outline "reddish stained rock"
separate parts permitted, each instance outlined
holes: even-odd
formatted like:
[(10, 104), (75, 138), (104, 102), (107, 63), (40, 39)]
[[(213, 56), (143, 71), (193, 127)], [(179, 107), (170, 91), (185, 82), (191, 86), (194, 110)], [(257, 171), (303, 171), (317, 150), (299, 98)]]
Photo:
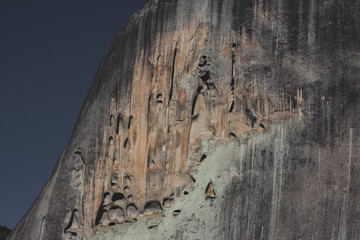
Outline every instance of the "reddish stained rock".
[[(232, 140), (246, 145), (247, 156), (243, 165), (238, 164), (236, 171), (246, 178), (234, 177), (227, 187), (227, 195), (213, 201), (221, 201), (222, 207), (219, 213), (219, 233), (213, 234), (224, 239), (291, 239), (295, 238), (312, 239), (358, 239), (360, 231), (359, 209), (356, 199), (360, 198), (359, 183), (359, 130), (358, 126), (359, 106), (360, 36), (359, 0), (340, 4), (334, 1), (299, 1), (295, 4), (288, 1), (236, 1), (152, 0), (133, 16), (116, 37), (102, 61), (82, 108), (71, 138), (60, 158), (51, 178), (31, 208), (13, 231), (9, 239), (86, 239), (98, 232), (107, 231), (108, 225), (135, 221), (144, 215), (159, 214), (180, 196), (188, 194), (187, 188), (196, 182), (191, 172), (195, 171), (206, 149), (202, 149), (202, 140), (213, 142), (213, 147)], [(302, 120), (302, 129), (285, 129), (279, 138), (265, 146), (250, 147), (251, 138), (255, 133), (272, 140), (266, 130), (290, 119)], [(290, 140), (287, 144), (278, 142), (285, 137)], [(303, 209), (312, 212), (302, 215)], [(237, 159), (237, 148), (232, 158)], [(210, 190), (209, 197), (214, 197)]]

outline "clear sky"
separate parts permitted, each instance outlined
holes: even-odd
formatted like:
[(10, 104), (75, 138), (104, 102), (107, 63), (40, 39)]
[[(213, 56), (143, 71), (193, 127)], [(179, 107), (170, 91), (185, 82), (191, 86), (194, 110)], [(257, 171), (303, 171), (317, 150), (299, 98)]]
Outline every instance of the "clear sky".
[(0, 225), (5, 225), (13, 229), (17, 223), (27, 211), (49, 178), (58, 159), (70, 136), (81, 107), (101, 59), (118, 31), (128, 18), (145, 4), (148, 0), (108, 0), (104, 1), (84, 0), (71, 1), (67, 0), (13, 0), (9, 1), (0, 1), (0, 181)]

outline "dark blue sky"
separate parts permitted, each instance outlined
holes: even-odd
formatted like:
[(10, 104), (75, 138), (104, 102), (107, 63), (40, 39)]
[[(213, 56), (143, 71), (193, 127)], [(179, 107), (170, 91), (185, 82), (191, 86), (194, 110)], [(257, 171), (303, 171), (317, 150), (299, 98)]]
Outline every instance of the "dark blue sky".
[(130, 16), (145, 4), (148, 0), (134, 0), (130, 1), (118, 0), (95, 1), (87, 0), (68, 1), (52, 0), (13, 0), (0, 2), (0, 149), (0, 225), (5, 225), (13, 229), (17, 223), (29, 208), (51, 175), (57, 159), (68, 141), (81, 107), (101, 59), (118, 31)]

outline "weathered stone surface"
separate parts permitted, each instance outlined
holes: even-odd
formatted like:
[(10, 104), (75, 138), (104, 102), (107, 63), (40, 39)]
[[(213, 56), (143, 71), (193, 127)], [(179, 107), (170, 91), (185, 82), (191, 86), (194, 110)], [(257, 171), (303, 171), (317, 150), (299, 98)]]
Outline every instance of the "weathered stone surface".
[(359, 125), (360, 20), (357, 16), (360, 9), (360, 1), (301, 0), (297, 2), (286, 0), (246, 0), (200, 1), (152, 0), (133, 16), (121, 30), (102, 61), (81, 111), (70, 141), (61, 156), (51, 178), (32, 207), (14, 230), (9, 239), (267, 239), (358, 239), (360, 235), (360, 208), (357, 200), (360, 196), (360, 156)]
[(5, 240), (9, 234), (10, 234), (11, 230), (4, 226), (0, 226), (0, 240)]

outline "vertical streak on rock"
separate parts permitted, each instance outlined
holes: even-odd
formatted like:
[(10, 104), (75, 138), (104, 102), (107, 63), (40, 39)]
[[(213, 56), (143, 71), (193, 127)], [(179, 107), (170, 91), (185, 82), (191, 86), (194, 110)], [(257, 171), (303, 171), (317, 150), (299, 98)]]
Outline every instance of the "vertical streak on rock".
[[(246, 233), (247, 231), (246, 235), (247, 235), (246, 239), (249, 239), (250, 229), (250, 220), (251, 214), (249, 209), (247, 212), (248, 217), (247, 224), (247, 228)], [(248, 195), (250, 194), (247, 194), (247, 199), (248, 199)], [(246, 201), (248, 202), (248, 200)]]
[(316, 0), (310, 0), (310, 4), (309, 9), (310, 7), (309, 19), (308, 36), (308, 44), (311, 49), (314, 46), (316, 37)]
[(231, 91), (231, 102), (229, 112), (232, 112), (234, 108), (235, 100), (234, 92), (235, 88), (235, 55), (236, 45), (235, 40), (233, 40), (232, 47), (232, 63), (231, 84), (230, 83)]
[(332, 230), (331, 239), (329, 240), (334, 240), (335, 238), (335, 224), (333, 224)]
[(301, 44), (302, 40), (303, 42), (305, 38), (304, 35), (305, 34), (304, 31), (303, 14), (304, 2), (305, 1), (299, 1), (298, 13), (299, 15), (299, 22), (298, 26), (299, 30), (298, 37), (298, 43)]
[(354, 129), (350, 128), (350, 142), (349, 151), (348, 168), (348, 177), (347, 192), (347, 196), (349, 195), (350, 187), (351, 176), (351, 172), (352, 156), (352, 138), (353, 130)]
[(270, 226), (269, 239), (271, 240), (276, 239), (275, 236), (275, 226), (276, 222), (277, 202), (277, 186), (276, 182), (277, 178), (277, 166), (278, 162), (277, 153), (277, 141), (275, 142), (274, 155), (274, 159), (273, 172), (273, 185), (272, 187), (273, 191), (272, 198), (271, 213)]
[(282, 177), (283, 159), (284, 143), (285, 142), (284, 137), (286, 134), (284, 127), (278, 126), (278, 135), (275, 141), (274, 149), (273, 182), (273, 189), (272, 200), (271, 213), (270, 226), (269, 239), (277, 239), (276, 232), (276, 227), (277, 217), (280, 205), (281, 198), (282, 184), (283, 179)]
[(46, 222), (46, 218), (45, 216), (42, 220), (41, 227), (40, 236), (39, 240), (43, 240), (44, 229), (45, 227)]
[(340, 221), (339, 226), (338, 236), (337, 240), (345, 240), (346, 234), (346, 211), (347, 197), (346, 193), (344, 193), (343, 200), (343, 205), (341, 209), (340, 217)]
[(286, 127), (282, 127), (281, 130), (280, 151), (281, 155), (280, 156), (280, 165), (279, 167), (280, 171), (279, 178), (280, 176), (279, 185), (279, 201), (281, 198), (282, 193), (283, 177), (283, 167), (284, 155), (285, 149), (284, 143), (285, 145), (285, 139), (284, 139), (287, 134), (287, 129)]
[[(235, 86), (234, 85), (235, 77), (235, 67), (236, 51), (236, 44), (235, 40), (233, 40), (232, 51), (232, 78), (231, 87)], [(232, 90), (233, 92), (233, 89)]]
[(347, 222), (346, 224), (348, 210), (349, 200), (349, 195), (351, 178), (351, 174), (352, 154), (352, 134), (353, 130), (354, 129), (350, 128), (349, 148), (348, 168), (347, 177), (347, 183), (346, 190), (344, 193), (343, 205), (341, 209), (340, 221), (339, 225), (338, 240), (344, 240), (348, 238), (346, 238), (347, 232)]
[(318, 178), (320, 179), (321, 165), (321, 150), (319, 147), (318, 160)]
[(252, 143), (252, 150), (251, 165), (251, 171), (250, 175), (251, 173), (251, 177), (250, 184), (254, 183), (253, 182), (253, 178), (254, 164), (254, 162), (255, 148), (255, 144), (253, 140)]

